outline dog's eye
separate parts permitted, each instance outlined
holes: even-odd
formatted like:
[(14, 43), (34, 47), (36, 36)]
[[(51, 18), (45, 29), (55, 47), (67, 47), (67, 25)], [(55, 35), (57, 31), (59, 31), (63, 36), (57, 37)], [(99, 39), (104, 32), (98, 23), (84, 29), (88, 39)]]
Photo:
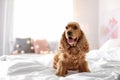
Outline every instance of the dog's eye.
[(76, 30), (77, 28), (77, 26), (74, 26), (73, 29)]
[(68, 29), (67, 25), (66, 28), (67, 29)]

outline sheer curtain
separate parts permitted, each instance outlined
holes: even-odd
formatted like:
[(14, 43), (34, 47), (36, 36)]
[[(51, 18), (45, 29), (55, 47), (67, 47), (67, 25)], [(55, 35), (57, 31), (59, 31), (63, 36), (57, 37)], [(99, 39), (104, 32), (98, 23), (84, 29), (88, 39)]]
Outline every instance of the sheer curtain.
[(0, 51), (1, 51), (0, 55), (10, 54), (10, 44), (12, 37), (12, 26), (13, 28), (12, 23), (13, 19), (12, 21), (13, 17), (13, 4), (14, 0), (0, 0)]
[(73, 13), (73, 4), (72, 0), (14, 0), (14, 7), (13, 30), (13, 38), (15, 39), (17, 37), (31, 37), (35, 39), (47, 39), (48, 41), (52, 41), (59, 40), (60, 36), (61, 38), (61, 33), (62, 33), (66, 24), (70, 21), (72, 21)]

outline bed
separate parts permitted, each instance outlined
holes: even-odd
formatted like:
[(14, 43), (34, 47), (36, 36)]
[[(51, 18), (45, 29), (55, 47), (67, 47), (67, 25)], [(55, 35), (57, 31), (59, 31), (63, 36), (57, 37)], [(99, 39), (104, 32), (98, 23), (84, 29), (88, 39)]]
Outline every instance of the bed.
[(120, 40), (118, 39), (111, 39), (113, 40), (108, 40), (100, 49), (92, 50), (87, 54), (87, 58), (86, 60), (88, 61), (89, 67), (91, 71), (90, 73), (85, 72), (83, 73), (79, 73), (76, 71), (69, 71), (69, 73), (64, 77), (59, 77), (55, 75), (55, 69), (52, 68), (52, 64), (54, 53), (44, 54), (27, 54), (9, 55), (4, 55), (0, 57), (0, 80), (120, 80)]

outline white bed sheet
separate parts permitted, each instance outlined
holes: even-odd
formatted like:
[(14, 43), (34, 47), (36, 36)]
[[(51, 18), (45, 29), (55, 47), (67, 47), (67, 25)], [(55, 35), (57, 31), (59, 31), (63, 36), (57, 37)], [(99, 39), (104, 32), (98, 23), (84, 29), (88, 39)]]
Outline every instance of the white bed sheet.
[(8, 55), (10, 56), (5, 55), (1, 57), (0, 58), (0, 80), (120, 80), (120, 60), (118, 59), (120, 54), (117, 53), (120, 53), (120, 48), (115, 48), (107, 51), (97, 50), (93, 50), (89, 52), (87, 56), (87, 60), (89, 64), (89, 67), (91, 71), (90, 73), (85, 72), (83, 73), (79, 73), (76, 71), (69, 71), (66, 77), (59, 77), (55, 75), (55, 69), (52, 68), (52, 63), (54, 54), (48, 54), (42, 55), (32, 54), (14, 55)]

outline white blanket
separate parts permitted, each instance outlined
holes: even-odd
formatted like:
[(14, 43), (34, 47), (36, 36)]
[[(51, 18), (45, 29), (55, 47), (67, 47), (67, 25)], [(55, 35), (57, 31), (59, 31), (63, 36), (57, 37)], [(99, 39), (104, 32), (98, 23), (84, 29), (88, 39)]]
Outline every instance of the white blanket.
[(69, 71), (67, 75), (64, 77), (59, 77), (55, 75), (55, 69), (52, 68), (52, 63), (54, 54), (47, 54), (41, 55), (33, 54), (15, 55), (5, 55), (1, 57), (0, 58), (0, 80), (120, 80), (120, 61), (119, 57), (120, 49), (116, 48), (106, 51), (98, 50), (96, 50), (90, 51), (87, 56), (87, 60), (89, 64), (89, 67), (91, 71), (90, 73), (85, 72), (83, 73), (79, 73), (76, 71)]

